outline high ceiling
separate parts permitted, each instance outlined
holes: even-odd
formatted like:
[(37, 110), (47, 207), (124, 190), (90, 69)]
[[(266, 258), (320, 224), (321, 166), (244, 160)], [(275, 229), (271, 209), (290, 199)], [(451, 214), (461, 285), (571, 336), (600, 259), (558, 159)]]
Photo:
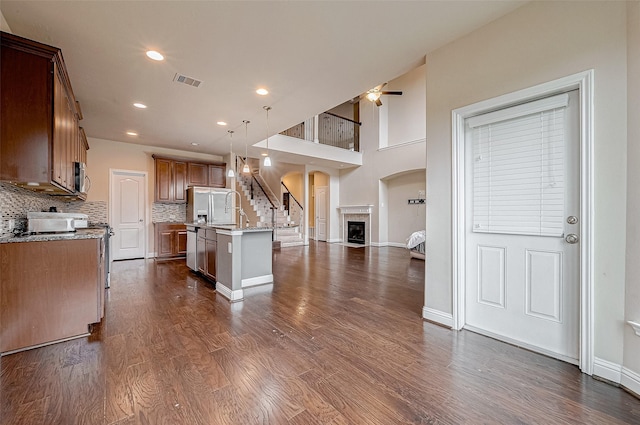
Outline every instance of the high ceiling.
[[(89, 137), (220, 155), (224, 155), (229, 149), (228, 129), (236, 131), (234, 139), (244, 141), (243, 120), (249, 120), (248, 137), (250, 145), (265, 138), (267, 125), (264, 105), (270, 105), (269, 130), (274, 134), (346, 101), (423, 63), (425, 54), (523, 5), (522, 1), (254, 1), (21, 1), (1, 0), (0, 9), (13, 33), (61, 48), (75, 93), (84, 114), (82, 125)], [(203, 81), (198, 88), (173, 82), (176, 72)], [(151, 48), (164, 54), (165, 61), (155, 63), (144, 55)], [(259, 87), (266, 87), (271, 93), (260, 97), (254, 91)], [(140, 111), (131, 105), (135, 102), (145, 103), (149, 108)], [(216, 121), (227, 121), (228, 127), (217, 126)], [(136, 131), (138, 136), (127, 136), (126, 131)]]

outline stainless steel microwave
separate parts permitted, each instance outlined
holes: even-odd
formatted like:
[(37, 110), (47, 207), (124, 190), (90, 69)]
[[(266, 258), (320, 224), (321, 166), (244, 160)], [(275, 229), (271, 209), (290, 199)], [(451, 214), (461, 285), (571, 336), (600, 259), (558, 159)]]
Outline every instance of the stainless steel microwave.
[(86, 194), (90, 187), (90, 180), (86, 174), (86, 164), (83, 162), (75, 162), (75, 192)]

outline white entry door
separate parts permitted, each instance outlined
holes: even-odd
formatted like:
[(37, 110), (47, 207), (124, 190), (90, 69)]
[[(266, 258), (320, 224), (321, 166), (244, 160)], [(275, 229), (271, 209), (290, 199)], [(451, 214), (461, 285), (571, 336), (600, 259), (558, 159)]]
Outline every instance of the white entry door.
[(326, 186), (315, 187), (315, 211), (316, 215), (315, 224), (316, 240), (321, 241), (326, 241), (327, 239), (327, 188)]
[(579, 173), (578, 95), (576, 91), (470, 118), (465, 121), (465, 153), (466, 281), (465, 328), (507, 341), (575, 364), (579, 364), (580, 342), (580, 296), (579, 265), (580, 258)]
[(114, 260), (145, 258), (145, 230), (146, 226), (145, 211), (145, 200), (146, 174), (132, 171), (118, 171), (112, 170), (111, 177), (111, 213), (114, 235), (111, 239), (112, 253)]

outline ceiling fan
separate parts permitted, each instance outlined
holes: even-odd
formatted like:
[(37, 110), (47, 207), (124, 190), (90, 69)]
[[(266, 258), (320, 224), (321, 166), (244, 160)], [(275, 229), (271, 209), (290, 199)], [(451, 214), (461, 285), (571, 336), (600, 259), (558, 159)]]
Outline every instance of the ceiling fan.
[(373, 102), (378, 106), (382, 106), (382, 102), (380, 99), (381, 95), (401, 95), (404, 93), (401, 91), (386, 91), (380, 90), (388, 83), (384, 83), (372, 89), (367, 91), (367, 92), (360, 96), (360, 98), (365, 98)]

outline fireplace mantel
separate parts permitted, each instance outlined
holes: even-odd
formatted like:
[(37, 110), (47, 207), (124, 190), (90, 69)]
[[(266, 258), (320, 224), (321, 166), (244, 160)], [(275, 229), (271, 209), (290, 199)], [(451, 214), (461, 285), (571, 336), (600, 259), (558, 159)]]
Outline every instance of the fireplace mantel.
[(341, 231), (342, 237), (341, 239), (343, 243), (347, 243), (348, 238), (347, 231), (347, 223), (351, 220), (357, 220), (365, 223), (365, 242), (364, 246), (368, 246), (370, 244), (371, 234), (371, 217), (373, 209), (373, 205), (369, 204), (364, 205), (344, 205), (337, 207), (341, 216)]
[(347, 205), (338, 207), (340, 214), (372, 214), (373, 205)]

